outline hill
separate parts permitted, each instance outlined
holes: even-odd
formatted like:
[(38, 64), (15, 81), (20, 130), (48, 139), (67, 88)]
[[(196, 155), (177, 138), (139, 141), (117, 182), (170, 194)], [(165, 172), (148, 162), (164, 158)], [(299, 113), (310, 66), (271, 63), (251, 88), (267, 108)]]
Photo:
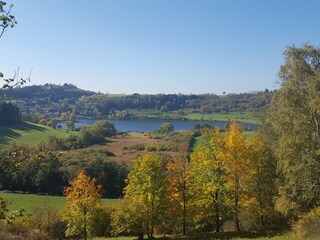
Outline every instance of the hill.
[(0, 126), (0, 150), (7, 148), (13, 141), (18, 143), (25, 144), (35, 144), (42, 141), (46, 140), (50, 136), (55, 136), (64, 138), (68, 137), (71, 133), (64, 130), (57, 130), (50, 127), (37, 124), (29, 122), (23, 122), (19, 123), (16, 123), (8, 125)]
[(221, 96), (213, 94), (191, 94), (187, 95), (183, 94), (143, 94), (121, 95), (97, 93), (80, 89), (73, 85), (69, 84), (60, 85), (48, 84), (37, 86), (29, 86), (5, 91), (6, 95), (6, 100), (16, 103), (22, 113), (31, 116), (41, 115), (51, 117), (60, 117), (63, 112), (68, 113), (75, 112), (78, 117), (83, 118), (89, 117), (94, 118), (104, 117), (134, 119), (138, 118), (177, 119), (185, 120), (188, 119), (199, 119), (207, 118), (209, 114), (215, 114), (215, 120), (219, 120), (220, 116), (216, 119), (217, 114), (246, 113), (252, 113), (254, 114), (262, 112), (269, 104), (273, 93), (268, 90), (248, 93), (234, 94), (228, 94)]
[(11, 99), (29, 100), (32, 99), (46, 99), (55, 102), (65, 98), (73, 99), (77, 99), (83, 96), (89, 96), (94, 94), (94, 92), (80, 89), (75, 86), (76, 85), (68, 84), (59, 85), (51, 84), (46, 84), (44, 85), (37, 85), (22, 87), (15, 88), (6, 90), (5, 92), (7, 96)]

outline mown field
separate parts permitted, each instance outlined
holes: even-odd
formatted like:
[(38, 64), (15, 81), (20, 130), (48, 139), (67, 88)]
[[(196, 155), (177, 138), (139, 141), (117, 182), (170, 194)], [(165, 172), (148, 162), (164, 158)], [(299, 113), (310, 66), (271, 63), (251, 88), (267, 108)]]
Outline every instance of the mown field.
[[(9, 210), (17, 210), (24, 209), (26, 212), (31, 213), (38, 208), (45, 207), (49, 207), (52, 209), (58, 210), (58, 211), (63, 209), (64, 208), (65, 200), (66, 202), (65, 197), (55, 196), (50, 196), (30, 194), (8, 193), (0, 192), (0, 198), (2, 198), (8, 202), (8, 206)], [(102, 199), (103, 203), (111, 206), (116, 204), (117, 200), (118, 199)]]
[(218, 113), (204, 114), (190, 110), (173, 111), (163, 112), (153, 109), (142, 109), (136, 110), (128, 109), (129, 115), (134, 118), (147, 119), (179, 119), (192, 120), (223, 121), (228, 121), (233, 120), (245, 123), (261, 124), (260, 113), (255, 112), (253, 113), (249, 112), (237, 113)]
[(219, 121), (228, 121), (233, 120), (246, 123), (250, 123), (257, 124), (261, 123), (260, 118), (260, 114), (258, 113), (247, 113), (249, 112), (243, 113), (218, 113), (204, 114), (198, 113), (186, 112), (186, 113), (182, 115), (188, 120), (200, 120)]
[(57, 130), (50, 127), (37, 124), (29, 122), (22, 122), (20, 123), (12, 124), (4, 126), (0, 126), (0, 150), (7, 148), (12, 141), (22, 144), (35, 144), (46, 140), (50, 136), (55, 136), (64, 138), (68, 137), (71, 133), (64, 130)]

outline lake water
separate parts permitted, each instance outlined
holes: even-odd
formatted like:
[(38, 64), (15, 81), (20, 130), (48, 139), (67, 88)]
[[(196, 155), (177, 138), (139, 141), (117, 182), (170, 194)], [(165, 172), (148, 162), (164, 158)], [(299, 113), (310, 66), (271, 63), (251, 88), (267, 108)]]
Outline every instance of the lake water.
[[(108, 121), (113, 122), (117, 131), (122, 132), (137, 132), (154, 131), (159, 129), (162, 124), (168, 122), (173, 124), (175, 130), (188, 130), (193, 129), (194, 125), (199, 124), (207, 124), (211, 126), (215, 126), (221, 128), (225, 126), (226, 122), (220, 121), (202, 121), (180, 120), (164, 120), (142, 119), (113, 119)], [(93, 125), (98, 120), (89, 120), (81, 119), (75, 122), (75, 127)], [(242, 125), (247, 128), (252, 130), (256, 130), (260, 125), (245, 123)], [(60, 125), (64, 127), (63, 124)]]

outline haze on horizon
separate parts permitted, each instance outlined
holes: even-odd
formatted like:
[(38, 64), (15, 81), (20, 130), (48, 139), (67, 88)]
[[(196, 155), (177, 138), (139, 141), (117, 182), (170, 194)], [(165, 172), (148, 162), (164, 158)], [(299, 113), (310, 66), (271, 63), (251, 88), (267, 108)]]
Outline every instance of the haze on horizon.
[(19, 65), (22, 73), (27, 74), (33, 67), (32, 84), (40, 84), (51, 83), (55, 84), (72, 83), (80, 88), (107, 93), (179, 93), (190, 94), (211, 93), (220, 94), (224, 92), (235, 93), (277, 88), (277, 73), (283, 60), (282, 54), (286, 47), (293, 44), (299, 46), (307, 42), (319, 46), (320, 32), (315, 29), (318, 18), (319, 1), (313, 0), (256, 1), (252, 0), (235, 1), (217, 1), (203, 0), (149, 1), (145, 0), (133, 1), (116, 0), (76, 1), (7, 0), (7, 4), (15, 3), (13, 14), (18, 19), (18, 25), (13, 29), (9, 29), (1, 39), (1, 69), (7, 77), (11, 75)]

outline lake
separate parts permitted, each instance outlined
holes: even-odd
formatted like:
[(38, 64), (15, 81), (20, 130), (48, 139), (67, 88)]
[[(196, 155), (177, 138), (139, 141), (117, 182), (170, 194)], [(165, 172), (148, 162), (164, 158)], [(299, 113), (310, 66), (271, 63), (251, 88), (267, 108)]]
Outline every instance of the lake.
[[(116, 129), (120, 132), (140, 132), (153, 131), (158, 130), (163, 123), (168, 122), (173, 124), (175, 130), (188, 130), (193, 129), (194, 125), (199, 124), (207, 124), (211, 126), (215, 126), (220, 128), (224, 128), (226, 122), (222, 121), (202, 121), (180, 120), (166, 120), (144, 119), (113, 119), (108, 121), (110, 121), (114, 123)], [(94, 125), (97, 120), (80, 119), (75, 122), (75, 127)], [(256, 124), (244, 123), (243, 124), (244, 127), (251, 130), (255, 130), (260, 126)], [(65, 126), (60, 123), (63, 127)]]

